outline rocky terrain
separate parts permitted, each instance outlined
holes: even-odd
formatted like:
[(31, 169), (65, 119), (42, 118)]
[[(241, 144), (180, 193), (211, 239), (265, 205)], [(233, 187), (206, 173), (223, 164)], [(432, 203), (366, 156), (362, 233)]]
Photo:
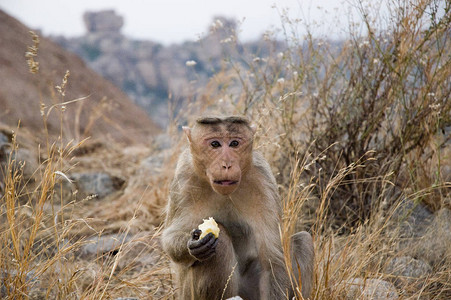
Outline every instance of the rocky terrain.
[[(181, 45), (164, 46), (150, 41), (133, 41), (120, 33), (124, 20), (112, 11), (85, 14), (86, 36), (71, 39), (53, 37), (63, 48), (45, 37), (40, 37), (35, 61), (40, 63), (36, 74), (30, 74), (24, 54), (34, 42), (26, 27), (16, 20), (0, 12), (0, 196), (0, 298), (19, 299), (24, 295), (31, 299), (173, 299), (174, 285), (167, 258), (161, 251), (158, 240), (170, 183), (178, 155), (186, 144), (173, 123), (164, 133), (149, 116), (158, 116), (158, 124), (167, 124), (168, 103), (187, 101), (232, 57), (246, 56), (255, 61), (271, 52), (279, 63), (277, 42), (272, 49), (250, 43), (236, 47), (234, 22), (220, 18), (214, 22), (209, 33), (197, 42), (187, 42)], [(299, 200), (306, 201), (306, 224), (325, 228), (314, 231), (317, 258), (315, 269), (317, 274), (316, 299), (419, 299), (450, 299), (451, 268), (450, 135), (449, 116), (445, 115), (447, 102), (443, 101), (440, 127), (415, 126), (406, 139), (418, 130), (420, 137), (426, 132), (434, 138), (419, 146), (418, 155), (405, 158), (399, 168), (403, 170), (397, 181), (390, 178), (396, 170), (354, 180), (351, 175), (364, 173), (366, 163), (372, 164), (390, 154), (383, 151), (381, 157), (362, 162), (338, 165), (343, 152), (332, 148), (302, 166), (314, 178), (325, 177), (327, 159), (334, 160), (328, 166), (334, 170), (326, 187), (338, 192), (354, 182), (356, 197), (368, 193), (381, 202), (371, 207), (375, 211), (366, 220), (347, 231), (328, 225), (321, 217), (326, 215), (316, 206), (322, 193), (303, 195), (304, 183), (299, 183)], [(284, 170), (291, 162), (280, 158), (295, 153), (286, 139), (292, 126), (295, 132), (305, 130), (298, 125), (307, 117), (297, 110), (309, 95), (302, 95), (300, 77), (278, 80), (275, 74), (264, 91), (270, 98), (256, 114), (260, 119), (257, 144), (275, 170)], [(343, 115), (331, 121), (335, 125), (346, 119), (348, 129), (359, 112), (350, 115), (345, 108)], [(291, 85), (299, 91), (293, 99), (280, 97), (282, 89)], [(286, 196), (292, 184), (290, 179), (279, 182), (281, 194)], [(435, 92), (442, 100), (450, 93), (442, 84)], [(424, 110), (417, 115), (428, 114), (429, 121), (439, 114)], [(343, 171), (348, 172), (342, 181), (334, 179)], [(339, 142), (346, 149), (354, 147), (344, 140)], [(320, 124), (316, 124), (319, 136), (325, 136)], [(326, 90), (313, 97), (318, 98), (330, 91), (325, 83)], [(432, 92), (428, 90), (419, 98), (425, 100)], [(427, 179), (428, 170), (434, 175), (432, 183)], [(330, 107), (326, 112), (332, 114), (338, 107)], [(342, 205), (343, 210), (351, 211), (352, 206)], [(313, 218), (307, 211), (314, 205)], [(312, 185), (323, 183), (310, 178)], [(71, 72), (65, 84), (66, 69)], [(416, 169), (408, 168), (413, 160)], [(419, 181), (413, 170), (419, 170)], [(296, 110), (288, 115), (290, 107)], [(270, 144), (263, 140), (271, 137)], [(445, 75), (443, 82), (450, 82)]]
[[(180, 102), (185, 102), (194, 96), (198, 89), (206, 85), (213, 74), (225, 67), (225, 62), (232, 59), (240, 61), (245, 57), (252, 57), (269, 54), (269, 44), (263, 42), (262, 37), (256, 37), (256, 42), (241, 43), (237, 38), (238, 25), (236, 21), (219, 17), (214, 19), (205, 36), (201, 36), (198, 41), (187, 41), (183, 43), (167, 46), (151, 41), (134, 40), (120, 33), (124, 20), (113, 11), (85, 12), (84, 20), (87, 31), (85, 35), (76, 38), (54, 37), (52, 39), (66, 49), (80, 56), (90, 67), (122, 89), (126, 93), (139, 105), (144, 108), (155, 121), (161, 125), (168, 125), (168, 101), (175, 107), (171, 114), (176, 113)], [(275, 50), (283, 48), (283, 43), (274, 42)]]
[[(14, 128), (18, 126), (18, 120), (21, 120), (20, 128), (31, 131), (33, 135), (43, 137), (43, 117), (41, 113), (47, 118), (47, 130), (51, 135), (60, 134), (60, 115), (61, 107), (58, 103), (80, 99), (79, 101), (64, 105), (68, 109), (72, 109), (78, 113), (63, 114), (67, 139), (73, 138), (78, 141), (89, 136), (94, 138), (110, 136), (118, 141), (144, 140), (160, 130), (158, 126), (121, 90), (89, 68), (77, 55), (68, 52), (47, 38), (39, 36), (39, 41), (36, 60), (39, 64), (38, 74), (33, 74), (29, 72), (25, 55), (29, 46), (33, 46), (33, 41), (28, 28), (2, 11), (0, 11), (0, 75), (2, 79), (0, 91), (0, 124), (10, 126)], [(64, 95), (58, 91), (57, 86), (62, 86), (64, 77), (68, 69), (70, 73), (68, 77)]]

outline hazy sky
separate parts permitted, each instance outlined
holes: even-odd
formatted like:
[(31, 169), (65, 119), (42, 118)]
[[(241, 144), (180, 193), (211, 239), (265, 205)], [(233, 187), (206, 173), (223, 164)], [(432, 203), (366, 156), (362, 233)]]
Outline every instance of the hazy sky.
[[(333, 20), (331, 15), (339, 13), (342, 21), (347, 19), (349, 0), (189, 0), (74, 0), (70, 1), (60, 0), (0, 0), (0, 8), (33, 29), (41, 29), (44, 35), (50, 35), (81, 36), (85, 31), (82, 15), (86, 11), (96, 11), (106, 9), (114, 9), (116, 13), (124, 17), (125, 23), (122, 33), (137, 39), (148, 39), (167, 44), (181, 42), (187, 40), (194, 40), (207, 31), (208, 26), (212, 23), (214, 16), (234, 17), (239, 21), (244, 20), (241, 27), (240, 38), (245, 40), (259, 37), (264, 31), (269, 29), (273, 26), (280, 27), (280, 18), (279, 13), (283, 8), (287, 8), (291, 18), (300, 18), (311, 23), (328, 21), (328, 26), (325, 30), (343, 30), (336, 25), (337, 20)], [(275, 4), (278, 9), (273, 8)]]

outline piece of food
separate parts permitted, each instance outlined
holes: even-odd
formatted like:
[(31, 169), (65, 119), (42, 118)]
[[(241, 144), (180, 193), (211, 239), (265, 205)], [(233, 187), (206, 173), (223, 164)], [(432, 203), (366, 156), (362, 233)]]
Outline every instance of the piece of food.
[(220, 230), (217, 223), (216, 222), (212, 217), (207, 218), (209, 219), (204, 219), (202, 225), (201, 223), (198, 227), (198, 229), (202, 231), (200, 238), (201, 239), (209, 233), (211, 232), (217, 238), (219, 235)]

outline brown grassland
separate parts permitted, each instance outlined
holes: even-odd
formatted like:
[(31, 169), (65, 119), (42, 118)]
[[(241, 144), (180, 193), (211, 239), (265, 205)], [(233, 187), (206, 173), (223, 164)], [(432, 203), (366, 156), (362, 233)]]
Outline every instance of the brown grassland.
[[(388, 1), (392, 8), (382, 21), (377, 15), (377, 8), (361, 1), (355, 2), (364, 33), (351, 26), (348, 39), (340, 43), (316, 36), (311, 32), (301, 38), (295, 28), (310, 25), (289, 18), (281, 11), (283, 26), (280, 30), (288, 45), (287, 51), (262, 57), (247, 52), (240, 61), (224, 59), (224, 68), (213, 76), (207, 86), (196, 92), (168, 127), (166, 134), (174, 140), (171, 147), (162, 152), (155, 139), (150, 138), (148, 144), (135, 147), (108, 140), (74, 139), (73, 128), (69, 137), (65, 136), (64, 115), (73, 113), (71, 104), (85, 99), (66, 99), (65, 92), (70, 75), (57, 84), (54, 105), (40, 107), (44, 126), (48, 115), (60, 117), (61, 129), (58, 137), (49, 136), (38, 148), (39, 162), (30, 179), (23, 175), (26, 165), (16, 160), (21, 143), (29, 137), (16, 127), (1, 172), (2, 184), (0, 204), (0, 262), (1, 296), (7, 299), (114, 299), (128, 296), (143, 299), (173, 299), (175, 293), (167, 258), (158, 247), (159, 229), (177, 156), (186, 144), (179, 127), (202, 113), (241, 114), (249, 116), (258, 126), (255, 148), (264, 154), (276, 175), (283, 201), (283, 218), (280, 228), (282, 245), (288, 254), (290, 236), (300, 228), (313, 234), (316, 253), (314, 299), (345, 299), (352, 281), (357, 278), (365, 280), (378, 279), (394, 283), (400, 299), (451, 299), (451, 250), (451, 245), (445, 245), (442, 259), (435, 261), (427, 275), (411, 278), (387, 270), (392, 259), (410, 255), (415, 244), (403, 235), (403, 225), (411, 210), (400, 210), (407, 202), (414, 206), (421, 205), (433, 213), (451, 208), (451, 99), (451, 4), (447, 1), (417, 0), (413, 1)], [(101, 169), (125, 178), (126, 185), (120, 192), (100, 201), (78, 195), (73, 189), (68, 196), (63, 186), (71, 185), (68, 176), (72, 170)], [(125, 233), (134, 238), (118, 240), (116, 251), (96, 255), (94, 259), (81, 259), (80, 249), (91, 242), (90, 238), (112, 233)], [(26, 57), (31, 72), (39, 77), (39, 37), (33, 34)], [(161, 163), (155, 172), (140, 171), (140, 161), (154, 155)], [(232, 32), (229, 46), (237, 46), (236, 33)], [(436, 251), (435, 246), (424, 251)]]

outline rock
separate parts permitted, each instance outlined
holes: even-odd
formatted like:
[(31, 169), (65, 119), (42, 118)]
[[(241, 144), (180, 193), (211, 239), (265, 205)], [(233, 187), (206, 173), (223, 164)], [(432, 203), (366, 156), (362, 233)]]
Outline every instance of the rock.
[(26, 181), (27, 180), (31, 179), (37, 170), (38, 170), (39, 166), (38, 160), (36, 155), (35, 152), (25, 148), (20, 148), (16, 150), (18, 151), (13, 152), (13, 158), (16, 162), (16, 166), (20, 168), (23, 166), (23, 177)]
[(353, 300), (357, 299), (378, 300), (394, 300), (400, 298), (393, 284), (383, 280), (377, 279), (370, 279), (354, 278), (346, 282), (347, 290), (346, 299)]
[(124, 269), (126, 268), (131, 269), (134, 271), (139, 271), (146, 267), (150, 268), (157, 264), (157, 263), (161, 258), (162, 250), (160, 246), (158, 238), (153, 237), (154, 233), (152, 232), (141, 232), (131, 237), (123, 247), (121, 256), (118, 265), (118, 269)]
[(86, 244), (81, 247), (79, 252), (79, 256), (83, 258), (93, 258), (110, 253), (114, 255), (118, 250), (121, 244), (128, 242), (131, 238), (130, 236), (123, 234), (109, 234), (111, 235), (106, 235), (98, 237), (94, 237), (87, 239)]
[(401, 239), (397, 249), (412, 257), (418, 258), (426, 262), (432, 267), (439, 266), (445, 261), (451, 259), (451, 210), (443, 208), (434, 215), (425, 206), (420, 203), (417, 204), (407, 198), (405, 198), (393, 214), (394, 225), (393, 223), (393, 230), (388, 230), (389, 234)]
[(32, 286), (28, 293), (28, 298), (31, 300), (44, 300), (49, 299), (48, 294), (47, 288), (43, 287), (36, 286)]
[(235, 296), (227, 299), (225, 300), (244, 300), (239, 296)]
[(149, 177), (150, 176), (158, 175), (161, 171), (163, 166), (164, 158), (164, 154), (162, 153), (158, 153), (160, 154), (153, 155), (146, 158), (142, 160), (139, 166), (139, 176), (145, 176), (145, 178)]
[(109, 175), (109, 174), (101, 172), (89, 172), (85, 173), (73, 173), (70, 175), (70, 179), (73, 180), (76, 187), (80, 195), (79, 198), (83, 198), (94, 195), (99, 199), (103, 198), (121, 189), (125, 182), (123, 179)]
[(411, 239), (420, 237), (424, 235), (428, 227), (432, 222), (434, 216), (425, 206), (420, 203), (416, 203), (408, 198), (404, 198), (399, 206), (395, 211), (393, 217), (396, 225), (400, 224), (398, 233), (400, 238), (407, 239)]
[(0, 130), (0, 147), (1, 147), (6, 144), (10, 143), (10, 141), (7, 135), (6, 135), (2, 132)]
[[(9, 152), (9, 140), (7, 136), (4, 133), (0, 132), (0, 167), (3, 168), (7, 158), (7, 156)], [(2, 198), (4, 189), (4, 183), (3, 172), (0, 172), (0, 198)]]
[(84, 21), (88, 32), (119, 32), (122, 27), (124, 23), (123, 17), (116, 14), (114, 10), (104, 10), (106, 11), (94, 12), (86, 12), (83, 16)]
[(154, 139), (154, 146), (155, 146), (157, 150), (162, 150), (171, 149), (173, 146), (174, 142), (170, 135), (169, 135), (165, 133), (157, 135)]
[[(284, 43), (280, 42), (268, 44), (261, 39), (254, 42), (241, 44), (237, 49), (231, 35), (239, 29), (237, 20), (220, 17), (215, 17), (213, 24), (205, 35), (200, 38), (200, 42), (189, 41), (179, 44), (163, 45), (157, 42), (131, 39), (119, 33), (125, 21), (112, 10), (96, 12), (89, 12), (84, 15), (84, 20), (87, 30), (85, 36), (65, 39), (59, 38), (55, 39), (60, 45), (82, 57), (90, 67), (111, 81), (129, 95), (136, 103), (144, 108), (161, 127), (166, 127), (171, 116), (182, 106), (178, 105), (192, 98), (193, 92), (207, 85), (210, 79), (217, 70), (221, 70), (225, 67), (224, 58), (236, 61), (246, 60), (247, 52), (251, 58), (258, 48), (259, 55), (269, 56), (273, 52), (282, 51), (285, 47)], [(186, 66), (186, 62), (192, 60), (197, 62), (194, 66)], [(249, 68), (246, 64), (241, 68)], [(169, 102), (173, 105), (168, 109)]]
[[(7, 289), (11, 290), (9, 291), (13, 293), (14, 293), (14, 291), (10, 284), (14, 279), (17, 276), (18, 272), (14, 270), (10, 271), (0, 271), (0, 296), (2, 299), (7, 297), (8, 293)], [(25, 281), (26, 279), (26, 284), (33, 290), (37, 289), (38, 281), (38, 279), (36, 275), (33, 271), (31, 271), (26, 274)], [(18, 291), (15, 293), (20, 294)]]
[(397, 276), (401, 276), (413, 278), (420, 278), (428, 275), (432, 270), (430, 265), (420, 260), (413, 258), (409, 256), (403, 256), (401, 257), (397, 257), (392, 259), (389, 264), (385, 271), (387, 274), (391, 274)]
[(451, 210), (444, 208), (438, 211), (432, 223), (427, 229), (426, 233), (410, 250), (414, 257), (419, 257), (425, 260), (432, 266), (439, 266), (444, 262), (451, 260)]
[[(21, 187), (25, 186), (27, 182), (35, 182), (35, 175), (39, 168), (38, 159), (36, 153), (26, 148), (20, 148), (13, 150), (10, 141), (9, 137), (0, 132), (0, 170), (1, 168), (0, 175), (0, 199), (4, 193), (5, 185), (5, 180), (4, 176), (6, 173), (2, 171), (6, 171), (8, 166), (7, 166), (11, 155), (12, 165), (11, 163), (12, 173), (10, 174), (15, 174), (15, 172), (22, 175), (19, 182), (20, 188), (18, 187), (16, 188), (21, 189)], [(25, 197), (21, 197), (26, 194), (20, 193), (23, 195), (18, 198), (27, 198)]]
[(385, 273), (394, 276), (394, 280), (393, 281), (397, 287), (402, 288), (412, 284), (421, 279), (429, 275), (432, 271), (431, 266), (425, 262), (421, 260), (415, 259), (409, 256), (402, 256), (393, 258), (385, 269)]
[[(138, 271), (146, 267), (152, 267), (160, 260), (162, 251), (157, 238), (153, 238), (154, 233), (148, 232), (141, 232), (133, 236), (122, 233), (118, 234), (111, 234), (98, 237), (89, 238), (86, 242), (86, 244), (81, 247), (78, 253), (78, 257), (85, 259), (94, 259), (103, 255), (118, 255), (117, 270), (122, 270), (126, 268), (129, 270)], [(121, 251), (119, 255), (119, 250)]]
[(441, 179), (446, 182), (450, 182), (451, 180), (451, 139), (450, 139), (441, 150), (442, 162), (441, 160), (440, 169)]

